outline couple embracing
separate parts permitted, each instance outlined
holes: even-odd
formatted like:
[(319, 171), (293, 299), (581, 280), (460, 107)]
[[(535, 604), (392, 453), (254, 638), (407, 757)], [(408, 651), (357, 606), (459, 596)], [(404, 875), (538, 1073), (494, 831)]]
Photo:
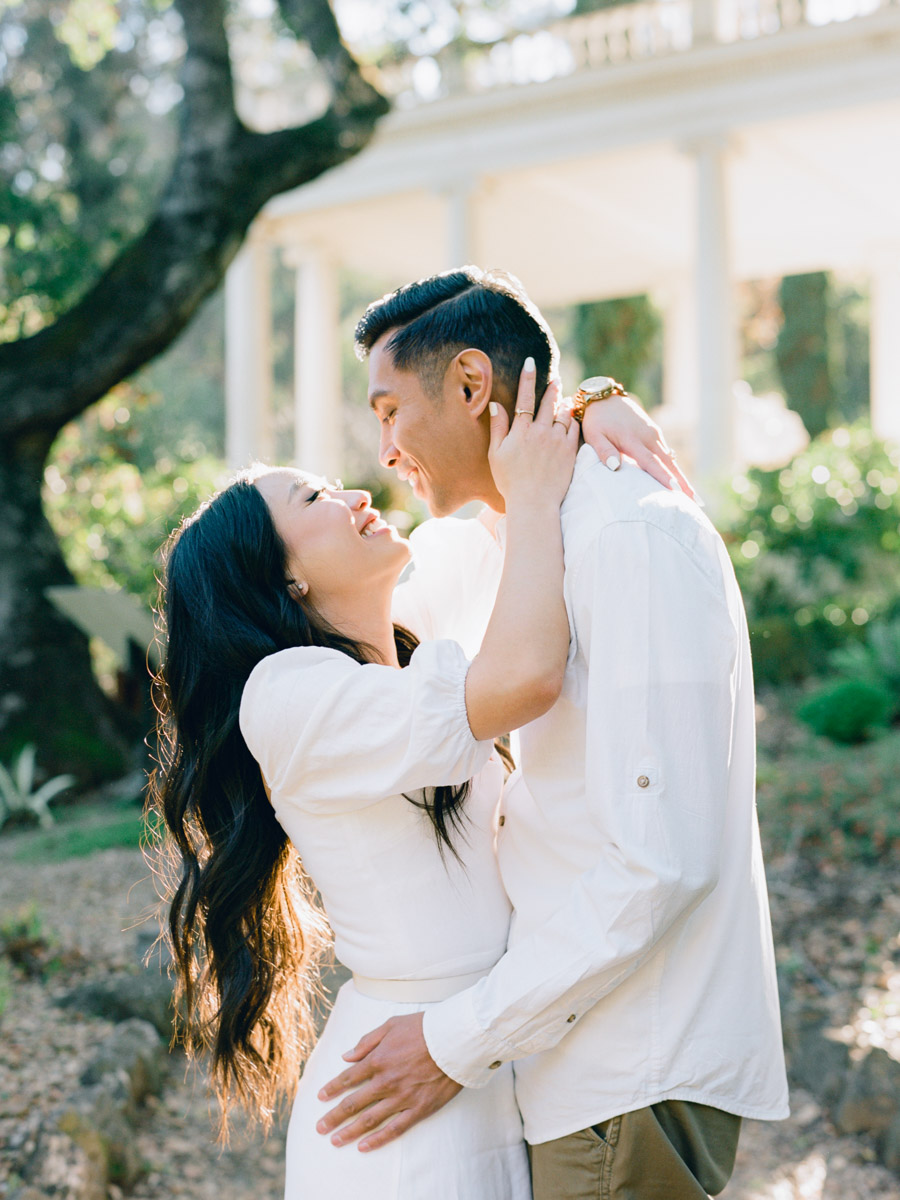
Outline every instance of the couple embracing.
[[(742, 1117), (780, 1119), (788, 1109), (771, 935), (754, 800), (754, 704), (748, 636), (740, 595), (722, 541), (684, 488), (663, 486), (678, 475), (652, 424), (606, 380), (590, 380), (570, 408), (559, 401), (552, 332), (513, 277), (466, 268), (408, 285), (370, 306), (357, 328), (357, 349), (369, 358), (370, 404), (380, 426), (380, 461), (410, 483), (434, 516), (411, 537), (414, 571), (399, 585), (411, 546), (380, 518), (369, 496), (286, 468), (246, 472), (185, 522), (168, 551), (162, 757), (154, 791), (182, 869), (168, 924), (192, 1027), (209, 1048), (220, 1094), (269, 1119), (279, 1095), (295, 1095), (287, 1142), (286, 1200), (698, 1200), (723, 1189), (732, 1171)], [(340, 959), (352, 972), (308, 1061), (315, 962), (327, 932), (318, 894)], [(448, 516), (473, 499), (485, 504), (476, 520)]]

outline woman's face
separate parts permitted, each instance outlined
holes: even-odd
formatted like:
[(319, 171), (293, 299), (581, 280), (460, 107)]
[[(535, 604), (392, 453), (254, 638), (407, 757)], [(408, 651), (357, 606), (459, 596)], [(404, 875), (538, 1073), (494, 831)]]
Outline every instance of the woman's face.
[(266, 502), (287, 551), (289, 577), (305, 590), (310, 602), (326, 611), (337, 603), (344, 607), (349, 599), (369, 603), (373, 590), (392, 589), (409, 556), (408, 544), (371, 504), (371, 494), (361, 490), (347, 490), (327, 485), (325, 481), (294, 469), (276, 468), (261, 474), (254, 482)]

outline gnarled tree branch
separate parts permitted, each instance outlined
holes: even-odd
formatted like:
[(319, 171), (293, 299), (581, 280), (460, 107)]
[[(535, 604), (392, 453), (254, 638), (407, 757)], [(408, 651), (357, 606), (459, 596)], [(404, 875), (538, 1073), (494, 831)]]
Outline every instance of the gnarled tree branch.
[(313, 179), (363, 149), (389, 104), (362, 74), (343, 43), (328, 0), (281, 0), (281, 9), (291, 29), (310, 44), (333, 83), (333, 97), (327, 113), (303, 126), (264, 135), (248, 130), (237, 117), (224, 22), (224, 0), (176, 0), (184, 22), (187, 51), (180, 75), (183, 91), (176, 156), (158, 207), (142, 235), (127, 247), (82, 299), (53, 324), (32, 337), (0, 347), (0, 438), (44, 440), (172, 342), (210, 292), (216, 289), (254, 217), (272, 196)]

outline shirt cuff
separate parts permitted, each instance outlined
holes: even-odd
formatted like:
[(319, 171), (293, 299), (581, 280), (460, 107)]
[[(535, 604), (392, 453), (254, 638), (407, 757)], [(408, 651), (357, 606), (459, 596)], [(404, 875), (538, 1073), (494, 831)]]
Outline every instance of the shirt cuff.
[(495, 1037), (491, 1037), (478, 1025), (474, 1008), (474, 995), (480, 983), (426, 1009), (423, 1018), (423, 1033), (429, 1053), (438, 1067), (446, 1074), (464, 1087), (479, 1088), (486, 1086), (503, 1063), (517, 1057), (515, 1049)]

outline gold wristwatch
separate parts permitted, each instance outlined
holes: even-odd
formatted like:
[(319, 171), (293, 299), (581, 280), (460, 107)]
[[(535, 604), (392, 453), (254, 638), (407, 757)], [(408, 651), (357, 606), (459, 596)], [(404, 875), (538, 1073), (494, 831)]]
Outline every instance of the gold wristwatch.
[(588, 405), (596, 401), (606, 399), (614, 395), (626, 396), (627, 392), (621, 384), (611, 377), (603, 376), (595, 376), (583, 380), (573, 396), (572, 415), (579, 422), (583, 421), (585, 410)]

